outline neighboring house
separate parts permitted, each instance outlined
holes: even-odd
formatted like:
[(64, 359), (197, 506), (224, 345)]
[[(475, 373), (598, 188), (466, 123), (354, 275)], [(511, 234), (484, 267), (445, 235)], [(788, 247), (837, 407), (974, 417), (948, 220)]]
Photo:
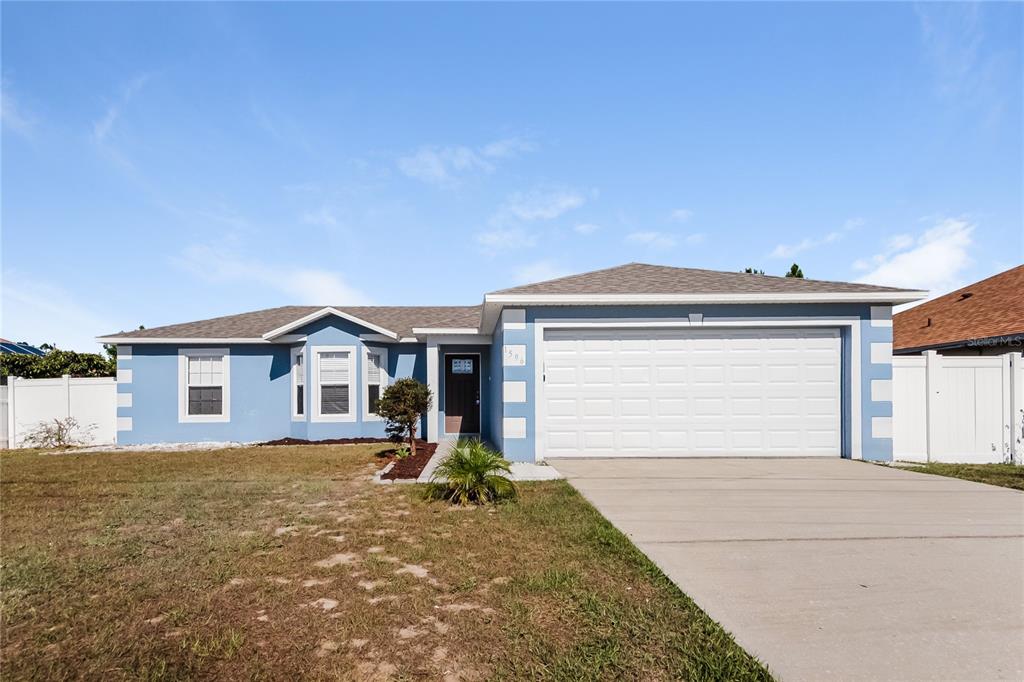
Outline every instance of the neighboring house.
[(893, 319), (894, 354), (918, 354), (933, 349), (943, 355), (997, 355), (1024, 350), (1024, 264), (894, 315)]
[(14, 342), (0, 338), (0, 354), (16, 354), (41, 356), (45, 355), (46, 352), (25, 342)]
[(824, 456), (887, 460), (892, 459), (891, 305), (922, 299), (926, 293), (878, 286), (638, 264), (630, 264), (485, 294), (482, 305), (449, 307), (290, 306), (107, 336), (99, 341), (118, 344), (118, 440), (122, 443), (267, 440), (287, 436), (310, 439), (384, 436), (384, 425), (375, 413), (376, 401), (390, 382), (409, 375), (429, 385), (436, 399), (420, 431), (431, 441), (478, 433), (516, 462), (573, 456)]

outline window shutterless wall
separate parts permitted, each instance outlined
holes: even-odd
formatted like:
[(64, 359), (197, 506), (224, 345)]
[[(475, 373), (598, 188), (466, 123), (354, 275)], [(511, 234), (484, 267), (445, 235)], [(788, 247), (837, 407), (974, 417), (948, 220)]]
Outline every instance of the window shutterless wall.
[[(293, 331), (305, 337), (305, 342), (295, 346), (303, 349), (306, 380), (306, 408), (304, 418), (296, 418), (291, 421), (289, 434), (294, 437), (315, 440), (334, 438), (377, 437), (382, 438), (386, 436), (385, 422), (374, 415), (367, 415), (367, 350), (383, 352), (386, 371), (385, 387), (398, 378), (413, 377), (422, 382), (426, 382), (425, 345), (413, 343), (383, 343), (362, 338), (372, 332), (350, 321), (334, 317), (325, 317)], [(341, 347), (354, 350), (354, 355), (349, 397), (351, 418), (328, 420), (313, 419), (317, 409), (315, 384), (318, 380), (315, 365), (316, 352), (329, 347)], [(425, 421), (420, 424), (419, 434), (424, 434)]]
[(164, 442), (237, 441), (245, 442), (275, 439), (289, 434), (291, 421), (290, 386), (290, 350), (289, 346), (240, 344), (227, 346), (230, 356), (230, 403), (227, 422), (179, 422), (180, 397), (179, 390), (180, 377), (179, 350), (210, 347), (201, 345), (164, 345), (134, 344), (130, 353), (118, 358), (118, 443), (137, 444)]

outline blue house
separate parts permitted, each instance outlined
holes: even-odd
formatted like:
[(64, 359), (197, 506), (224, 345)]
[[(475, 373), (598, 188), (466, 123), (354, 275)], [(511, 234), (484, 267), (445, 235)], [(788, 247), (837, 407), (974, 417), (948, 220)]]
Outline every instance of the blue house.
[(892, 459), (892, 305), (921, 299), (926, 292), (867, 285), (649, 265), (635, 263), (485, 294), (481, 305), (420, 307), (289, 306), (105, 336), (98, 340), (118, 345), (118, 442), (127, 443), (270, 440), (288, 436), (303, 439), (385, 436), (375, 406), (386, 387), (397, 378), (413, 377), (429, 386), (436, 398), (419, 431), (431, 442), (470, 434), (490, 441), (516, 462), (558, 457), (705, 456), (817, 456), (880, 460)]

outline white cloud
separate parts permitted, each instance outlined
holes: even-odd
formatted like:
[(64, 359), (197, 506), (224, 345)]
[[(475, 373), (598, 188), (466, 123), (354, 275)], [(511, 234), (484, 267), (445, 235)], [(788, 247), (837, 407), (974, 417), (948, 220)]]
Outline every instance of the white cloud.
[(24, 273), (8, 270), (3, 273), (2, 302), (2, 326), (0, 336), (15, 341), (25, 341), (33, 344), (52, 343), (63, 349), (98, 353), (102, 347), (95, 341), (95, 337), (117, 331), (117, 326), (104, 314), (91, 308), (88, 296), (82, 295), (80, 291), (75, 294), (48, 282), (35, 279)]
[(474, 173), (487, 174), (494, 172), (497, 160), (513, 158), (523, 153), (536, 149), (531, 142), (518, 138), (507, 138), (488, 143), (478, 148), (461, 145), (451, 146), (423, 146), (411, 154), (398, 159), (399, 170), (410, 178), (441, 186), (455, 186), (465, 177)]
[(671, 211), (670, 218), (673, 222), (684, 223), (688, 221), (693, 215), (693, 211), (685, 208), (678, 208)]
[(512, 137), (499, 140), (486, 144), (480, 151), (485, 157), (498, 159), (513, 158), (522, 153), (530, 152), (535, 150), (536, 146), (533, 142), (517, 137)]
[(585, 235), (589, 235), (594, 233), (600, 230), (600, 226), (590, 223), (581, 223), (574, 226), (574, 231), (580, 234)]
[(676, 240), (674, 236), (666, 233), (654, 231), (641, 231), (628, 234), (625, 239), (627, 242), (660, 248), (670, 248), (676, 245)]
[(706, 239), (706, 233), (691, 233), (685, 237), (685, 242), (689, 245), (697, 245), (703, 243)]
[(329, 227), (335, 227), (338, 223), (337, 218), (332, 210), (328, 207), (324, 206), (314, 211), (306, 211), (301, 217), (302, 222), (313, 225)]
[(809, 250), (844, 239), (845, 233), (859, 228), (866, 222), (861, 218), (850, 218), (843, 222), (842, 230), (833, 230), (821, 237), (805, 238), (799, 242), (792, 244), (778, 244), (768, 256), (772, 258), (789, 259)]
[(11, 91), (10, 87), (6, 82), (0, 86), (0, 116), (3, 126), (14, 132), (26, 137), (32, 134), (36, 121), (21, 107), (19, 102)]
[(584, 204), (587, 198), (581, 193), (573, 190), (561, 189), (536, 189), (529, 192), (521, 192), (510, 195), (498, 208), (488, 221), (488, 229), (475, 235), (476, 240), (486, 254), (493, 256), (500, 252), (532, 247), (536, 245), (538, 238), (536, 234), (526, 229), (525, 224), (541, 221), (552, 220)]
[(937, 296), (964, 285), (962, 273), (972, 262), (969, 251), (973, 243), (972, 235), (976, 226), (963, 218), (945, 218), (915, 238), (901, 234), (890, 238), (882, 252), (870, 258), (857, 261), (862, 266), (867, 262), (871, 270), (857, 280), (860, 282), (916, 289), (927, 289)]
[(536, 262), (524, 265), (516, 269), (513, 276), (515, 280), (516, 284), (526, 284), (564, 277), (573, 273), (560, 265), (550, 260), (542, 260)]
[(363, 305), (369, 303), (369, 298), (361, 291), (349, 285), (339, 274), (326, 270), (301, 266), (271, 265), (252, 259), (246, 259), (225, 249), (207, 245), (192, 245), (183, 250), (180, 256), (174, 259), (175, 263), (205, 281), (219, 283), (257, 284), (286, 293), (298, 304), (336, 305)]
[(586, 201), (584, 195), (578, 192), (570, 190), (534, 190), (526, 193), (517, 193), (510, 195), (508, 199), (499, 209), (499, 213), (525, 221), (548, 220), (556, 218), (569, 211), (582, 206)]
[(103, 144), (112, 132), (115, 124), (119, 118), (123, 109), (146, 84), (151, 78), (151, 74), (143, 74), (134, 78), (123, 86), (119, 98), (114, 103), (110, 104), (104, 114), (93, 123), (93, 139), (98, 144)]
[(502, 252), (532, 247), (537, 243), (537, 236), (527, 232), (521, 228), (514, 227), (512, 228), (496, 228), (479, 233), (475, 236), (477, 242), (485, 253), (492, 255)]

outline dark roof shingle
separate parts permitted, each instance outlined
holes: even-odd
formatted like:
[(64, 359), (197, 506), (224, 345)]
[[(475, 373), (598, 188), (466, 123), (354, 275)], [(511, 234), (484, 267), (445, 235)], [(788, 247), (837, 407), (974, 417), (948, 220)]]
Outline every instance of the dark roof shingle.
[(1003, 272), (897, 314), (893, 318), (893, 330), (894, 350), (908, 350), (955, 344), (973, 339), (983, 339), (1024, 333), (1024, 264)]
[(629, 264), (491, 292), (498, 295), (519, 294), (526, 295), (619, 294), (741, 294), (772, 293), (838, 293), (905, 292), (909, 290), (865, 284), (816, 280), (654, 265), (639, 263)]
[[(327, 306), (285, 306), (233, 315), (109, 335), (102, 338), (258, 338), (266, 333), (295, 321), (322, 309)], [(478, 327), (480, 319), (480, 306), (333, 306), (338, 310), (396, 333), (401, 337), (413, 336), (413, 327)]]

